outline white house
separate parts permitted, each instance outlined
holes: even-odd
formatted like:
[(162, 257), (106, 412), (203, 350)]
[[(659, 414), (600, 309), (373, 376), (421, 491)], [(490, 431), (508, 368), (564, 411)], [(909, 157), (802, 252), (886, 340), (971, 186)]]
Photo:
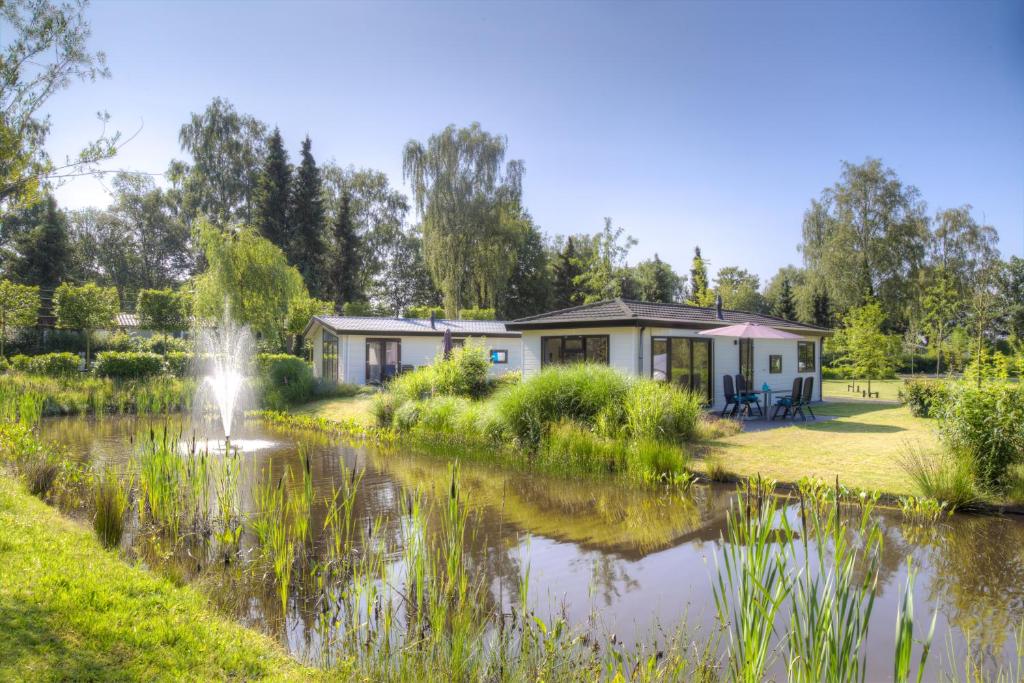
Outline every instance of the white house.
[[(795, 377), (815, 377), (813, 400), (821, 400), (821, 376), (820, 361), (823, 338), (831, 333), (825, 328), (747, 312), (673, 304), (664, 304), (615, 299), (536, 315), (507, 323), (507, 329), (522, 332), (522, 367), (524, 379), (537, 373), (546, 365), (584, 360), (606, 364), (633, 375), (668, 380), (705, 394), (713, 408), (724, 406), (723, 376), (744, 374), (751, 388), (761, 388), (766, 383), (771, 389), (788, 393)], [(747, 322), (756, 323), (798, 335), (799, 339), (761, 340), (700, 336), (699, 331)]]
[(355, 384), (378, 384), (400, 372), (430, 364), (441, 353), (444, 332), (450, 329), (454, 346), (460, 346), (470, 339), (486, 348), (491, 361), (490, 375), (494, 377), (521, 368), (521, 333), (507, 329), (502, 321), (479, 321), (369, 317), (315, 316), (307, 325), (302, 335), (312, 343), (312, 359), (314, 375), (328, 381)]

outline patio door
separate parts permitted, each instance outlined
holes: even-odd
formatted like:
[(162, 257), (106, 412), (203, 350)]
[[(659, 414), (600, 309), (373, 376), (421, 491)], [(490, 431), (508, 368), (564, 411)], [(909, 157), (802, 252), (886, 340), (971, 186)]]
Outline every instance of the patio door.
[(366, 361), (365, 384), (382, 384), (396, 375), (400, 369), (401, 355), (401, 344), (399, 339), (366, 339)]
[(739, 364), (740, 374), (746, 379), (747, 389), (752, 390), (756, 388), (754, 385), (754, 353), (753, 348), (754, 344), (752, 339), (739, 339)]
[(322, 359), (321, 376), (323, 380), (334, 383), (338, 383), (339, 371), (338, 338), (325, 330), (322, 335)]
[(652, 378), (672, 382), (680, 387), (703, 395), (708, 403), (712, 403), (711, 352), (711, 340), (685, 337), (653, 337), (651, 341)]

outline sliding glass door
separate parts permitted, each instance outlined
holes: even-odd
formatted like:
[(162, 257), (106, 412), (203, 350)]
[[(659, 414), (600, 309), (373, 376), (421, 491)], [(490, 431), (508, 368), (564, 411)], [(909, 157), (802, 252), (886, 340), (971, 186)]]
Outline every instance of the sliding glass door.
[(322, 337), (322, 360), (321, 375), (323, 380), (334, 383), (338, 383), (339, 372), (338, 338), (324, 330)]
[(380, 384), (392, 378), (399, 372), (401, 359), (401, 344), (399, 339), (366, 339), (366, 365), (365, 380), (366, 384)]
[(651, 337), (652, 378), (666, 381), (671, 381), (681, 387), (705, 396), (708, 403), (712, 403), (711, 340), (682, 337)]

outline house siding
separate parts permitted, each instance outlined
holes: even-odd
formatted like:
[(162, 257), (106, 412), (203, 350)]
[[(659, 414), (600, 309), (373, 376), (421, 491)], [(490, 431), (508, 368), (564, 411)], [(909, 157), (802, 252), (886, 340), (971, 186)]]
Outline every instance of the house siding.
[[(692, 337), (712, 340), (712, 371), (713, 407), (720, 410), (724, 405), (723, 374), (735, 375), (739, 373), (739, 348), (735, 338), (702, 336), (695, 329), (623, 326), (611, 327), (564, 328), (537, 330), (523, 330), (523, 378), (539, 373), (541, 366), (541, 339), (548, 336), (605, 335), (609, 336), (609, 365), (630, 375), (648, 377), (652, 375), (651, 343), (652, 337)], [(815, 343), (815, 371), (807, 373), (797, 373), (797, 340), (754, 340), (754, 388), (760, 388), (766, 381), (773, 390), (789, 393), (794, 377), (815, 377), (814, 400), (821, 400), (821, 337), (816, 335), (803, 335), (802, 340)], [(782, 355), (782, 373), (769, 374), (769, 359), (771, 355)]]
[[(431, 364), (441, 351), (442, 341), (441, 337), (408, 336), (381, 334), (377, 335), (339, 335), (339, 382), (361, 385), (365, 383), (366, 342), (367, 338), (380, 339), (397, 339), (401, 341), (401, 364), (419, 367)], [(481, 344), (488, 352), (499, 349), (508, 351), (508, 364), (491, 364), (488, 373), (489, 377), (497, 377), (506, 372), (521, 369), (522, 347), (520, 338), (491, 338), (474, 336), (466, 338), (469, 343)], [(317, 323), (310, 328), (310, 337), (312, 344), (313, 373), (316, 378), (322, 378), (322, 340), (323, 326)]]

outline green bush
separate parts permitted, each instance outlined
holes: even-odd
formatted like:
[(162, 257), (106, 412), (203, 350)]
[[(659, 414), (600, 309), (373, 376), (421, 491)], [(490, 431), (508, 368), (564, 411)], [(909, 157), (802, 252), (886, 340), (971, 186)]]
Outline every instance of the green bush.
[(496, 311), (492, 308), (471, 308), (469, 309), (459, 309), (459, 319), (464, 320), (496, 320)]
[(370, 409), (378, 425), (384, 427), (392, 426), (393, 424), (396, 411), (399, 405), (395, 395), (389, 391), (382, 391), (375, 395), (371, 404)]
[(162, 334), (157, 334), (141, 342), (141, 349), (164, 355), (172, 352), (176, 353), (189, 352), (193, 350), (193, 344), (187, 340), (174, 337)]
[(1007, 484), (1007, 473), (1012, 465), (1024, 459), (1024, 386), (994, 383), (978, 387), (961, 382), (953, 388), (941, 414), (940, 433), (943, 443), (956, 458), (970, 462), (979, 488), (986, 491), (1002, 492)]
[(429, 319), (432, 313), (436, 319), (443, 319), (445, 316), (444, 308), (439, 306), (410, 306), (405, 310), (406, 317), (410, 318)]
[(81, 360), (77, 354), (66, 352), (61, 353), (53, 353), (31, 356), (17, 355), (11, 358), (11, 364), (14, 369), (30, 374), (52, 377), (67, 377), (77, 375)]
[(98, 344), (97, 347), (109, 351), (129, 352), (147, 350), (143, 348), (143, 339), (123, 331), (117, 331)]
[(399, 404), (412, 400), (418, 400), (433, 396), (458, 396), (476, 398), (483, 396), (487, 392), (488, 382), (487, 376), (490, 366), (490, 361), (485, 350), (477, 344), (467, 343), (464, 347), (454, 349), (448, 359), (437, 357), (432, 364), (398, 375), (387, 385), (387, 391), (393, 394)]
[(303, 359), (287, 354), (261, 354), (258, 359), (263, 390), (262, 403), (266, 408), (278, 410), (312, 400), (315, 383), (311, 367)]
[(980, 498), (975, 485), (975, 478), (972, 462), (966, 458), (956, 458), (951, 453), (938, 449), (934, 451), (926, 450), (908, 445), (904, 448), (899, 461), (901, 466), (915, 484), (919, 495), (946, 503), (952, 509), (966, 509), (975, 505)]
[(949, 390), (947, 383), (941, 380), (914, 379), (905, 381), (900, 391), (900, 400), (909, 407), (912, 414), (918, 417), (935, 417), (940, 413), (942, 408), (948, 400)]
[(822, 379), (826, 380), (835, 379), (833, 380), (851, 379), (853, 378), (850, 368), (842, 366), (836, 367), (822, 367)]
[(185, 377), (190, 373), (192, 366), (193, 354), (180, 351), (168, 351), (164, 356), (164, 361), (167, 372), (177, 377)]
[(164, 372), (164, 358), (158, 354), (147, 352), (127, 352), (107, 351), (97, 354), (93, 370), (94, 374), (99, 377), (106, 377), (119, 380), (135, 380), (153, 377)]
[(503, 391), (495, 397), (497, 411), (514, 437), (524, 446), (536, 448), (551, 425), (564, 419), (572, 420), (592, 427), (603, 409), (622, 402), (630, 387), (630, 380), (620, 372), (604, 365), (575, 364), (545, 368), (541, 373)]

